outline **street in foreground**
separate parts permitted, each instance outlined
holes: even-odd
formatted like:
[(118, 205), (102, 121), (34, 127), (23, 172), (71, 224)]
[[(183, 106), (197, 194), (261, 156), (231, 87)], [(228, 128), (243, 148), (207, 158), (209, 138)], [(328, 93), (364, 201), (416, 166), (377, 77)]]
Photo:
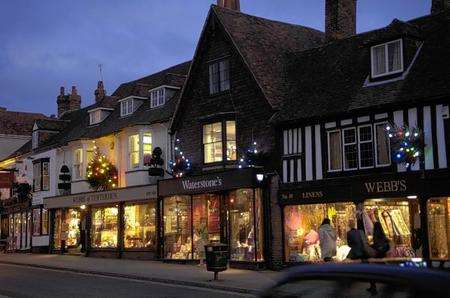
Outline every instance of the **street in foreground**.
[(89, 274), (84, 274), (20, 266), (0, 264), (0, 298), (7, 297), (90, 297), (187, 297), (208, 297), (223, 298), (240, 296), (241, 297), (249, 297), (251, 296), (203, 288), (199, 288), (135, 280), (122, 278), (101, 276)]

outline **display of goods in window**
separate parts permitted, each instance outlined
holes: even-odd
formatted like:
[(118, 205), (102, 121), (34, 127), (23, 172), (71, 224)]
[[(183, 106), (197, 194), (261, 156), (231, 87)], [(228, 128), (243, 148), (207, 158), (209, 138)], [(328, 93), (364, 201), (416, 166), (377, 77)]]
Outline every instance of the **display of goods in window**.
[(404, 164), (406, 168), (408, 168), (415, 164), (418, 160), (421, 153), (425, 146), (422, 135), (422, 131), (418, 128), (414, 127), (402, 126), (398, 126), (389, 124), (385, 127), (391, 142), (393, 156), (393, 160), (398, 164)]
[(94, 146), (94, 155), (93, 159), (89, 163), (87, 169), (87, 180), (91, 188), (95, 190), (107, 190), (112, 189), (117, 187), (118, 183), (118, 173), (116, 167), (107, 159), (105, 155), (102, 155), (98, 148)]

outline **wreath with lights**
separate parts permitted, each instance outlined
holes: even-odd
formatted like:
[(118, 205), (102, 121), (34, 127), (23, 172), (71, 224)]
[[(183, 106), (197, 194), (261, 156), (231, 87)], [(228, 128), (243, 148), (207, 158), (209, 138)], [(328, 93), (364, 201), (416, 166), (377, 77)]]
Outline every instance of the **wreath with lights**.
[(87, 181), (92, 189), (99, 191), (102, 190), (109, 190), (117, 187), (118, 183), (118, 172), (116, 167), (107, 159), (105, 155), (101, 154), (100, 150), (96, 147), (94, 147), (94, 155), (92, 160), (88, 164), (86, 174)]
[(400, 126), (388, 124), (386, 127), (386, 131), (390, 140), (392, 151), (393, 161), (398, 164), (404, 164), (406, 168), (409, 168), (417, 162), (420, 158), (422, 151), (425, 146), (423, 139), (423, 135), (421, 130), (416, 127)]

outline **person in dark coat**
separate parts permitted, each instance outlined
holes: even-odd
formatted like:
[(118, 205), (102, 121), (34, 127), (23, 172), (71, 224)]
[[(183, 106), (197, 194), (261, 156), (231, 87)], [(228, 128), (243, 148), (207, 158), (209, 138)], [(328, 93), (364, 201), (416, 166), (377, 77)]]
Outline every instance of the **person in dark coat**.
[[(364, 241), (365, 235), (361, 230), (356, 229), (355, 225), (355, 221), (352, 219), (349, 220), (349, 225), (350, 229), (347, 233), (347, 242), (349, 246), (351, 249), (348, 255), (348, 258), (354, 260), (361, 259), (365, 259), (368, 257), (365, 249), (365, 245)], [(367, 238), (365, 241), (367, 242)]]
[(373, 244), (370, 246), (374, 249), (376, 258), (384, 258), (389, 250), (390, 248), (389, 241), (384, 232), (382, 226), (380, 222), (375, 222), (374, 224), (373, 237)]

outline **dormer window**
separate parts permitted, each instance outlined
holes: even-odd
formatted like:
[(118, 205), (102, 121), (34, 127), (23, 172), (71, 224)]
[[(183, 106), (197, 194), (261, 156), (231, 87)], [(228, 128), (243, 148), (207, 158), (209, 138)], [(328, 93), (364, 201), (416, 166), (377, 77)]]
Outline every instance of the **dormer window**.
[(134, 99), (132, 98), (131, 98), (121, 101), (121, 117), (127, 116), (132, 114), (134, 111)]
[(89, 115), (89, 123), (90, 125), (94, 125), (99, 123), (103, 121), (111, 112), (114, 109), (104, 108), (98, 108), (88, 111)]
[(403, 59), (403, 44), (401, 39), (397, 40), (378, 45), (372, 47), (371, 52), (372, 78), (376, 78), (389, 75), (396, 74), (402, 72), (404, 68)]
[(150, 91), (150, 97), (151, 103), (150, 101), (151, 107), (152, 108), (153, 108), (161, 106), (165, 104), (165, 88), (161, 88), (154, 90)]

